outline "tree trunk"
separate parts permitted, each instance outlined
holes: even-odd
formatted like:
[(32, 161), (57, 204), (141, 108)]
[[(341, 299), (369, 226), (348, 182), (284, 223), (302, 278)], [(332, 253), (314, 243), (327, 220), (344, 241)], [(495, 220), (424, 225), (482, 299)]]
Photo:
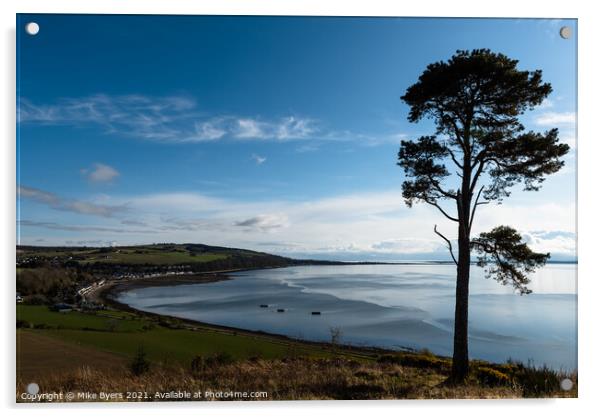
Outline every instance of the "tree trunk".
[[(470, 265), (470, 221), (472, 198), (471, 184), (472, 180), (472, 163), (470, 158), (471, 152), (466, 152), (464, 156), (462, 183), (461, 193), (457, 202), (458, 214), (458, 250), (455, 316), (454, 331), (454, 348), (451, 378), (451, 382), (458, 383), (463, 382), (469, 374), (468, 336), (468, 308)], [(465, 142), (469, 143), (468, 136)], [(469, 128), (464, 131), (470, 132)]]
[(457, 281), (456, 286), (455, 322), (454, 329), (454, 347), (451, 380), (454, 382), (461, 382), (465, 380), (468, 375), (469, 369), (468, 342), (468, 305), (469, 287), (470, 265), (470, 247), (469, 238), (462, 231), (459, 233), (458, 250)]

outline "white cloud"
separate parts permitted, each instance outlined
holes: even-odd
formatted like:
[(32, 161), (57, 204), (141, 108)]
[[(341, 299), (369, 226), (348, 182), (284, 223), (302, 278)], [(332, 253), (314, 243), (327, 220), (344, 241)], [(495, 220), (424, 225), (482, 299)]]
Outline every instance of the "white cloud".
[(497, 205), (497, 204), (481, 206), (475, 219), (475, 223), (474, 228), (477, 233), (488, 230), (498, 225), (509, 225), (518, 230), (537, 230), (574, 232), (575, 228), (576, 210), (575, 203), (551, 203), (529, 204), (520, 205), (513, 203), (509, 200), (508, 203)]
[(41, 105), (35, 104), (26, 99), (22, 99), (18, 111), (18, 120), (22, 123), (36, 123), (75, 125), (100, 125), (104, 131), (111, 133), (119, 133), (144, 139), (155, 140), (172, 140), (181, 137), (184, 133), (178, 126), (178, 121), (184, 117), (189, 117), (192, 110), (196, 107), (196, 103), (193, 99), (182, 96), (153, 97), (138, 95), (131, 95), (113, 96), (102, 94), (76, 98), (64, 98), (53, 104), (47, 105)]
[(110, 182), (117, 178), (120, 174), (116, 169), (108, 165), (100, 163), (95, 163), (91, 169), (82, 169), (81, 172), (85, 175), (87, 179), (93, 182), (100, 183), (105, 183)]
[[(18, 111), (18, 122), (23, 123), (33, 123), (86, 126), (98, 126), (106, 133), (117, 134), (161, 142), (182, 143), (210, 141), (225, 138), (286, 141), (290, 140), (305, 139), (318, 132), (315, 120), (303, 117), (289, 116), (271, 120), (262, 120), (256, 117), (244, 117), (226, 114), (209, 117), (199, 111), (196, 101), (187, 96), (173, 96), (155, 97), (140, 95), (129, 95), (115, 96), (103, 94), (89, 96), (61, 99), (51, 104), (36, 104), (25, 98), (20, 101)], [(323, 131), (319, 133), (324, 139), (328, 133)]]
[(139, 230), (125, 229), (121, 227), (112, 227), (89, 225), (69, 225), (52, 222), (44, 222), (28, 220), (19, 220), (19, 225), (23, 226), (34, 227), (73, 232), (91, 233), (90, 232), (129, 234), (145, 234), (154, 233), (150, 230)]
[(195, 122), (195, 138), (200, 141), (210, 140), (215, 140), (220, 139), (226, 135), (227, 131), (220, 127), (222, 119), (218, 118), (207, 121), (201, 122)]
[[(447, 221), (433, 208), (423, 205), (418, 205), (411, 209), (405, 207), (398, 190), (385, 192), (357, 193), (303, 201), (270, 200), (266, 201), (245, 201), (210, 197), (195, 193), (161, 194), (131, 198), (123, 200), (132, 210), (159, 213), (170, 213), (170, 220), (159, 215), (146, 219), (142, 218), (146, 223), (163, 226), (168, 236), (165, 241), (181, 241), (198, 240), (198, 231), (203, 231), (203, 241), (239, 247), (242, 240), (252, 247), (261, 248), (260, 243), (265, 242), (263, 235), (267, 230), (277, 234), (280, 244), (273, 247), (273, 251), (282, 251), (284, 246), (294, 252), (347, 251), (389, 253), (419, 253), (435, 251), (445, 253), (445, 249), (440, 240), (433, 232), (433, 225), (437, 223), (440, 231), (453, 239), (457, 230), (452, 222)], [(476, 234), (502, 224), (510, 225), (520, 230), (555, 230), (574, 231), (575, 204), (531, 204), (521, 205), (510, 204), (481, 206), (473, 229)], [(272, 247), (266, 244), (263, 249)], [(244, 236), (237, 230), (244, 231)]]
[(405, 254), (428, 253), (442, 250), (443, 246), (439, 241), (424, 239), (418, 239), (407, 238), (403, 239), (389, 239), (373, 243), (370, 247), (371, 250), (388, 253), (401, 253)]
[(537, 125), (545, 126), (549, 126), (553, 127), (558, 125), (575, 124), (576, 120), (576, 114), (573, 112), (547, 112), (536, 116), (534, 120)]
[(312, 119), (290, 116), (275, 121), (269, 122), (248, 118), (237, 119), (233, 132), (235, 137), (243, 139), (274, 139), (283, 141), (308, 138), (313, 134), (318, 132), (315, 123)]
[(293, 116), (282, 119), (276, 126), (276, 137), (281, 140), (301, 138), (307, 137), (316, 131), (312, 121), (308, 119), (292, 117)]
[(264, 130), (263, 126), (264, 124), (256, 120), (252, 119), (238, 119), (237, 122), (237, 130), (235, 134), (236, 137), (245, 139), (249, 138), (258, 139), (262, 139), (266, 138), (267, 134)]
[(569, 146), (572, 151), (576, 145), (576, 139), (574, 135), (560, 135), (560, 142), (570, 145)]
[(108, 241), (100, 239), (94, 239), (90, 240), (66, 240), (65, 243), (67, 245), (87, 246), (100, 247), (108, 247), (117, 246), (117, 242), (113, 241)]
[(21, 185), (17, 187), (17, 198), (31, 200), (49, 207), (56, 210), (73, 212), (75, 213), (103, 217), (111, 217), (116, 214), (127, 210), (127, 206), (123, 205), (117, 206), (103, 205), (90, 202), (64, 198), (52, 193), (34, 188)]
[[(439, 230), (453, 240), (457, 232), (456, 224), (444, 219), (436, 209), (426, 205), (417, 205), (411, 209), (404, 206), (399, 190), (393, 189), (388, 191), (357, 193), (300, 201), (275, 199), (251, 201), (233, 198), (218, 198), (194, 192), (168, 193), (110, 197), (104, 202), (110, 202), (117, 207), (128, 207), (128, 213), (117, 212), (97, 227), (119, 228), (126, 224), (151, 233), (144, 235), (140, 233), (120, 233), (114, 238), (122, 244), (150, 242), (200, 242), (218, 245), (254, 249), (271, 252), (296, 254), (343, 253), (356, 254), (357, 260), (367, 255), (436, 253), (442, 260), (449, 259), (443, 243), (433, 232), (433, 225), (437, 224)], [(540, 232), (526, 232), (535, 250), (569, 254), (574, 246), (574, 241), (569, 234), (575, 232), (575, 205), (571, 203), (540, 203), (534, 198), (520, 204), (489, 205), (480, 207), (473, 228), (474, 235), (500, 225), (509, 225), (519, 230)], [(41, 194), (35, 198), (52, 207), (64, 207), (66, 203), (58, 202), (55, 194)], [(83, 231), (72, 239), (87, 239), (91, 236)], [(131, 223), (132, 213), (136, 214), (136, 224)], [(76, 206), (70, 203), (71, 211)]]
[(545, 253), (547, 252), (566, 255), (575, 255), (576, 251), (576, 238), (574, 233), (563, 231), (531, 231), (522, 233), (523, 238), (532, 250)]
[[(116, 96), (103, 94), (72, 98), (63, 98), (49, 104), (38, 104), (24, 98), (20, 101), (18, 109), (18, 123), (33, 123), (49, 125), (63, 125), (100, 128), (105, 133), (158, 142), (173, 143), (193, 143), (228, 139), (233, 140), (269, 140), (283, 142), (305, 140), (316, 142), (334, 141), (351, 142), (366, 146), (397, 143), (402, 134), (379, 134), (375, 135), (327, 128), (321, 121), (313, 118), (295, 115), (270, 118), (255, 116), (224, 114), (209, 115), (201, 110), (194, 99), (186, 96), (162, 96), (126, 95)], [(309, 151), (316, 148), (303, 148)]]
[(255, 161), (257, 165), (260, 165), (267, 161), (267, 157), (263, 157), (256, 154), (252, 154), (251, 158)]

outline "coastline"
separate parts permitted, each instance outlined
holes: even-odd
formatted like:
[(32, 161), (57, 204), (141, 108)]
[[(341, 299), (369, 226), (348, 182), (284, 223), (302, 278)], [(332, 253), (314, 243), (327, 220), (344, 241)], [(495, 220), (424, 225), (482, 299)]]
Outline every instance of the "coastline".
[[(182, 345), (190, 345), (190, 341), (195, 340), (192, 346), (223, 346), (219, 343), (206, 342), (214, 340), (231, 340), (225, 344), (224, 357), (233, 361), (218, 367), (203, 368), (210, 379), (224, 370), (245, 370), (255, 385), (274, 375), (269, 372), (262, 374), (266, 369), (265, 364), (278, 366), (287, 373), (278, 377), (278, 385), (290, 380), (290, 367), (296, 367), (296, 374), (303, 375), (318, 366), (328, 366), (352, 378), (350, 387), (362, 386), (357, 383), (358, 377), (368, 385), (374, 383), (373, 375), (377, 373), (385, 378), (385, 386), (399, 382), (395, 374), (389, 371), (401, 372), (407, 376), (412, 375), (410, 385), (413, 389), (424, 388), (430, 393), (432, 389), (444, 387), (451, 368), (451, 357), (431, 353), (428, 349), (395, 349), (334, 343), (327, 341), (314, 341), (260, 331), (217, 325), (180, 317), (143, 311), (118, 301), (121, 292), (140, 288), (185, 285), (216, 282), (238, 278), (223, 271), (182, 276), (168, 276), (127, 280), (113, 280), (95, 289), (91, 297), (113, 308), (115, 316), (135, 323), (145, 323), (146, 329), (150, 331), (150, 339), (145, 332), (117, 338), (129, 349), (137, 343), (155, 343), (154, 335), (159, 334), (162, 340), (185, 341)], [(533, 367), (529, 364), (496, 362), (473, 358), (470, 362), (471, 372), (470, 389), (482, 390), (513, 389), (512, 394), (504, 394), (499, 398), (505, 398), (509, 395), (515, 398), (531, 397), (535, 395), (553, 397), (577, 396), (577, 383), (571, 391), (563, 391), (558, 388), (559, 381), (568, 378), (577, 382), (577, 370), (570, 372)], [(203, 353), (184, 351), (188, 356), (183, 366), (171, 361), (168, 365), (153, 357), (163, 367), (153, 369), (149, 375), (150, 390), (154, 391), (154, 378), (158, 375), (167, 376), (173, 390), (182, 390), (177, 382), (183, 374), (189, 372), (190, 355), (201, 355), (196, 357), (213, 359), (212, 353), (206, 353), (202, 348)], [(129, 389), (131, 375), (127, 369), (118, 378), (114, 371), (101, 371), (94, 376), (95, 380), (114, 383), (116, 391)], [(177, 355), (177, 347), (159, 343), (160, 355)], [(258, 350), (250, 356), (239, 357), (239, 347)], [(66, 375), (60, 383), (73, 384), (73, 375)], [(92, 344), (92, 353), (97, 349), (104, 350), (103, 345), (96, 342)], [(113, 340), (111, 333), (103, 333), (101, 328), (102, 339)], [(544, 379), (547, 387), (543, 392), (539, 382)], [(470, 394), (484, 398), (494, 398), (487, 394)], [(301, 384), (305, 387), (313, 387), (303, 378)], [(44, 336), (43, 330), (33, 334)], [(88, 332), (81, 332), (85, 341)], [(463, 398), (454, 392), (453, 398)], [(72, 340), (79, 346), (78, 337)], [(272, 357), (270, 352), (281, 352)], [(316, 386), (321, 387), (321, 379)], [(367, 370), (365, 374), (359, 368)], [(87, 327), (81, 330), (91, 330)]]
[[(285, 344), (298, 344), (319, 347), (323, 349), (333, 349), (333, 343), (326, 341), (318, 341), (259, 330), (251, 330), (243, 328), (210, 323), (198, 320), (140, 310), (117, 300), (119, 294), (132, 289), (209, 283), (235, 279), (227, 273), (255, 270), (267, 270), (277, 268), (285, 268), (290, 266), (283, 267), (247, 268), (224, 271), (218, 271), (187, 276), (178, 276), (147, 278), (112, 282), (99, 289), (96, 295), (101, 302), (118, 310), (124, 311), (156, 320), (171, 328), (184, 328), (194, 331), (209, 330), (232, 335), (242, 335), (250, 337), (258, 337)], [(394, 354), (398, 353), (419, 354), (424, 351), (438, 358), (451, 360), (451, 356), (430, 353), (428, 349), (420, 347), (399, 346), (395, 349), (370, 345), (360, 345), (337, 343), (336, 349), (348, 355), (363, 357)], [(505, 362), (493, 362), (487, 359), (471, 358), (471, 362), (483, 364), (502, 364)], [(577, 368), (571, 371), (575, 372)]]
[[(94, 295), (99, 301), (114, 309), (161, 321), (175, 322), (190, 330), (211, 330), (223, 333), (265, 338), (275, 342), (287, 344), (299, 344), (319, 347), (325, 349), (332, 349), (332, 344), (328, 342), (294, 338), (285, 335), (256, 330), (251, 330), (228, 326), (219, 325), (191, 319), (139, 310), (117, 300), (119, 293), (134, 289), (142, 288), (210, 283), (234, 279), (225, 273), (246, 271), (251, 269), (239, 269), (241, 270), (222, 271), (211, 273), (204, 273), (188, 277), (181, 277), (165, 279), (161, 277), (109, 282), (99, 289)], [(343, 344), (337, 344), (337, 350), (351, 356), (362, 357), (396, 353), (397, 350), (389, 349), (373, 346), (359, 346)], [(407, 348), (400, 351), (413, 353), (413, 349)], [(259, 268), (263, 269), (273, 269), (271, 268)]]

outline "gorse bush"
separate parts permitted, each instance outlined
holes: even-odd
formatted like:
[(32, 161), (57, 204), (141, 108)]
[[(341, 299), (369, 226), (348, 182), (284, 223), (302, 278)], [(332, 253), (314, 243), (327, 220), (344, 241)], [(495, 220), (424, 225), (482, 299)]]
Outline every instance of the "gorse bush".
[(522, 392), (524, 397), (531, 398), (547, 397), (552, 396), (560, 390), (560, 384), (562, 380), (568, 378), (573, 382), (574, 388), (570, 391), (576, 396), (576, 374), (554, 370), (545, 365), (538, 367), (534, 365), (530, 362), (526, 365), (521, 362), (515, 361), (509, 361), (505, 364), (495, 364), (479, 365), (473, 370), (473, 374), (480, 383), (489, 386), (500, 386), (502, 385), (518, 387)]
[(383, 363), (392, 363), (407, 366), (440, 370), (448, 369), (451, 364), (450, 360), (438, 357), (433, 354), (429, 351), (422, 353), (403, 353), (382, 355), (378, 358), (378, 362)]
[(508, 375), (497, 370), (489, 367), (478, 367), (475, 372), (477, 378), (479, 382), (485, 385), (490, 386), (510, 385), (512, 381)]

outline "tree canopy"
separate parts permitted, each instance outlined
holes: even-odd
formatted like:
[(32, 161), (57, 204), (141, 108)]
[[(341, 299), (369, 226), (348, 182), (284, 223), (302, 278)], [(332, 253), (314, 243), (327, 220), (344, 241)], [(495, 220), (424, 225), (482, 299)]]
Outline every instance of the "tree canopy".
[[(565, 164), (561, 159), (569, 150), (568, 145), (560, 142), (557, 128), (542, 132), (527, 131), (519, 119), (522, 114), (540, 104), (552, 91), (551, 85), (542, 81), (542, 72), (518, 69), (518, 61), (485, 48), (471, 51), (458, 51), (449, 60), (436, 62), (428, 66), (414, 85), (410, 86), (401, 98), (410, 108), (408, 118), (409, 122), (417, 122), (425, 118), (434, 120), (436, 128), (433, 135), (420, 137), (416, 140), (402, 140), (398, 156), (398, 165), (404, 170), (405, 180), (402, 185), (403, 198), (409, 207), (420, 201), (434, 206), (450, 220), (459, 223), (461, 236), (469, 237), (477, 207), (492, 202), (499, 203), (509, 195), (513, 186), (521, 183), (525, 191), (538, 191), (547, 175), (557, 172)], [(482, 252), (482, 263), (496, 263), (497, 267), (489, 269), (488, 276), (495, 276), (503, 283), (511, 282), (522, 293), (526, 293), (527, 272), (547, 259), (548, 254), (536, 254), (521, 244), (520, 234), (507, 225), (481, 235), (471, 246)], [(451, 212), (442, 202), (449, 200), (456, 204), (456, 213)], [(455, 262), (450, 240), (441, 235), (435, 228), (435, 232), (446, 240)], [(453, 185), (454, 174), (460, 179)]]

